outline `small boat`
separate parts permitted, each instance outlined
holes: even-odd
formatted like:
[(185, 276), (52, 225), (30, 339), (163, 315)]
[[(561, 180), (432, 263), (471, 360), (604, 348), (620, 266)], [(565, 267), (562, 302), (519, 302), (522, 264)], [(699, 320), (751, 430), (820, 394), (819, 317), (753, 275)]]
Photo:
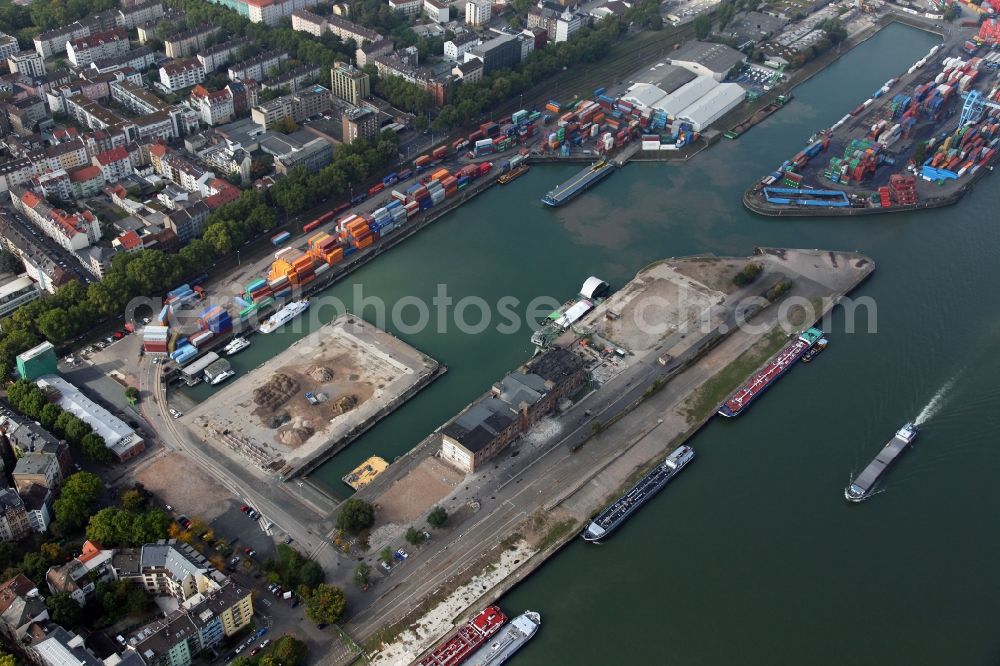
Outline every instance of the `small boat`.
[(805, 353), (802, 358), (802, 363), (809, 363), (818, 355), (828, 347), (828, 340), (824, 337), (817, 341), (816, 344)]
[(231, 356), (250, 346), (250, 341), (246, 338), (241, 336), (235, 338), (224, 347), (223, 352), (226, 356)]

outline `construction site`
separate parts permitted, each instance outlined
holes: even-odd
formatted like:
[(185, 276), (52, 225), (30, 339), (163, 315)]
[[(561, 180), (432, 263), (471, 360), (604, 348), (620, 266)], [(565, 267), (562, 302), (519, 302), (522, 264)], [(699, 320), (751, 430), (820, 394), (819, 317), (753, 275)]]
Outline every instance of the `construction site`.
[(995, 19), (988, 19), (976, 31), (970, 26), (955, 31), (946, 43), (934, 47), (906, 71), (888, 81), (827, 129), (820, 129), (801, 150), (751, 186), (744, 195), (745, 206), (763, 215), (849, 215), (899, 211), (948, 205), (958, 200), (975, 180), (991, 170), (1000, 138), (1000, 96), (997, 79), (1000, 54), (992, 50), (1000, 35)]
[(196, 406), (183, 419), (204, 439), (249, 466), (287, 478), (337, 452), (424, 387), (443, 371), (437, 362), (389, 334), (353, 316), (345, 314), (322, 327)]

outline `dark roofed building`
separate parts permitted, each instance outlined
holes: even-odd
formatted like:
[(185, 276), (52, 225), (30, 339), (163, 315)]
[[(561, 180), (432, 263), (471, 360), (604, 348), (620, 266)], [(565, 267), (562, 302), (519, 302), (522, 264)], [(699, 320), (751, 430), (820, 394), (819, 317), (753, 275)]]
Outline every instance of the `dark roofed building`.
[(474, 472), (518, 437), (529, 430), (532, 425), (555, 408), (558, 400), (575, 391), (584, 381), (583, 361), (576, 355), (563, 349), (553, 349), (526, 365), (525, 372), (511, 372), (493, 386), (488, 394), (480, 398), (442, 428), (442, 457), (467, 473)]
[(670, 54), (670, 63), (685, 68), (699, 76), (710, 76), (718, 81), (722, 81), (734, 66), (745, 61), (745, 54), (724, 44), (692, 41), (685, 44)]

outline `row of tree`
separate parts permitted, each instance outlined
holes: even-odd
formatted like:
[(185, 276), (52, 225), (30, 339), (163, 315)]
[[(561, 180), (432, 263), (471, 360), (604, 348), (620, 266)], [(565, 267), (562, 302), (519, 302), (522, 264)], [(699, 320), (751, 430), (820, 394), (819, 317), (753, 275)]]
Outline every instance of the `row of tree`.
[(392, 76), (380, 77), (377, 68), (373, 65), (366, 65), (363, 69), (369, 76), (376, 94), (388, 101), (396, 108), (415, 114), (424, 114), (431, 110), (434, 104), (433, 95), (422, 87), (399, 76)]
[(8, 400), (15, 409), (30, 418), (37, 421), (47, 430), (66, 440), (69, 444), (79, 448), (88, 459), (100, 462), (109, 462), (114, 458), (106, 446), (104, 438), (94, 432), (92, 427), (74, 414), (64, 410), (57, 404), (48, 401), (48, 397), (42, 389), (32, 382), (21, 379), (9, 386), (7, 393)]
[[(5, 322), (0, 337), (0, 376), (10, 376), (15, 366), (16, 356), (44, 339), (58, 345), (90, 331), (102, 320), (121, 315), (130, 300), (139, 296), (154, 296), (174, 287), (186, 277), (204, 272), (223, 256), (228, 255), (252, 239), (274, 228), (278, 220), (276, 209), (294, 215), (330, 199), (344, 198), (355, 188), (362, 188), (369, 178), (394, 162), (398, 156), (398, 141), (393, 133), (387, 131), (382, 136), (339, 147), (330, 165), (312, 175), (300, 166), (265, 193), (254, 190), (244, 191), (237, 200), (216, 210), (208, 217), (202, 237), (191, 242), (174, 255), (151, 249), (116, 255), (105, 278), (86, 287), (74, 281), (60, 287), (54, 295), (37, 299), (18, 308)], [(92, 438), (89, 451), (99, 454)]]

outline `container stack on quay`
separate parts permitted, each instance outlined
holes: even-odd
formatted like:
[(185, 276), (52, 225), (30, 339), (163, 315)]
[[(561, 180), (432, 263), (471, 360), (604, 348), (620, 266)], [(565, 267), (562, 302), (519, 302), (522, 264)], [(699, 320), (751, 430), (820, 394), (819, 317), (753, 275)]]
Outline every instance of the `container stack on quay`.
[(144, 327), (143, 334), (143, 347), (144, 353), (159, 356), (165, 356), (168, 352), (168, 347), (169, 327), (165, 325), (155, 325), (151, 324)]
[(235, 298), (236, 304), (240, 309), (239, 316), (244, 317), (253, 312), (264, 308), (274, 302), (276, 295), (283, 295), (290, 291), (286, 278), (270, 282), (261, 277), (252, 281), (245, 286), (243, 295)]

